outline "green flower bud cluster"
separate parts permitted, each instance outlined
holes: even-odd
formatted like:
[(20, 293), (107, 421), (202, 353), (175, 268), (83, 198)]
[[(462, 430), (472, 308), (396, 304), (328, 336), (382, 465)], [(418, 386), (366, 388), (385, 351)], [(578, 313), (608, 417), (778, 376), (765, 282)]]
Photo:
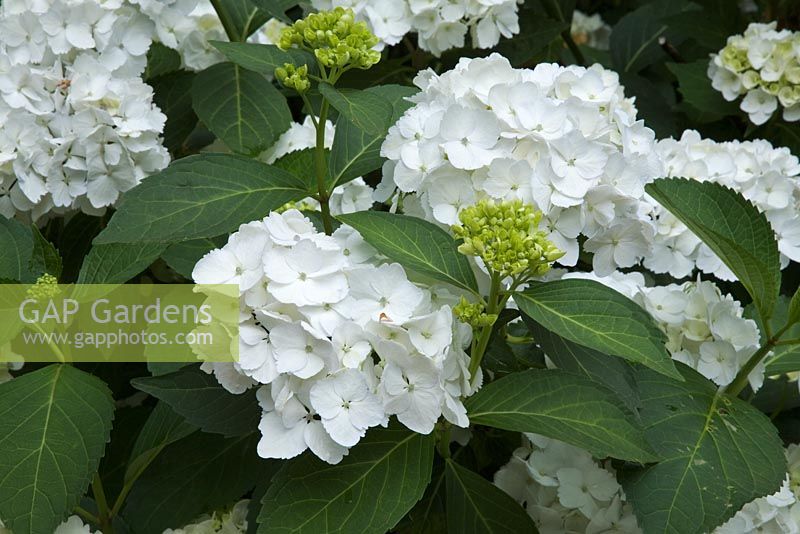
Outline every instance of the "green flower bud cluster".
[(467, 255), (480, 257), (488, 268), (503, 278), (524, 276), (529, 277), (540, 276), (548, 271), (551, 263), (565, 254), (548, 240), (545, 233), (537, 230), (542, 214), (529, 205), (523, 204), (520, 200), (497, 202), (485, 199), (472, 206), (465, 208), (459, 215), (460, 225), (453, 226), (452, 230), (457, 238), (461, 238), (464, 242), (459, 247), (460, 252)]
[(308, 68), (306, 64), (299, 67), (289, 63), (287, 63), (282, 67), (275, 69), (275, 77), (285, 86), (295, 90), (299, 93), (305, 93), (311, 86), (308, 76)]
[(27, 290), (26, 295), (29, 298), (37, 301), (52, 298), (61, 292), (58, 286), (58, 281), (55, 276), (48, 274), (44, 274), (38, 278), (33, 286)]
[(489, 314), (485, 312), (485, 304), (481, 302), (472, 303), (462, 296), (459, 303), (453, 309), (456, 316), (460, 321), (476, 329), (493, 325), (497, 318), (497, 314)]
[(372, 33), (364, 22), (356, 22), (354, 12), (350, 9), (338, 7), (333, 10), (311, 14), (304, 19), (297, 21), (282, 32), (278, 45), (283, 51), (295, 46), (313, 52), (323, 67), (340, 69), (349, 68), (367, 69), (380, 61), (381, 54), (372, 48), (378, 44), (379, 39)]

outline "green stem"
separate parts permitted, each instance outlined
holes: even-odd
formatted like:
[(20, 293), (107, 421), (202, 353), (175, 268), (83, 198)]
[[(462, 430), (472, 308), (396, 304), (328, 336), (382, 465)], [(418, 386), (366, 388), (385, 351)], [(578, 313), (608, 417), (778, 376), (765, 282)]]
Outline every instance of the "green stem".
[(226, 0), (211, 0), (211, 3), (220, 20), (230, 42), (238, 42), (244, 40), (238, 33), (232, 19), (225, 6)]
[(99, 473), (95, 473), (92, 483), (92, 491), (98, 507), (98, 519), (101, 530), (106, 534), (113, 534), (112, 516), (109, 509), (107, 500)]
[(776, 345), (780, 346), (781, 345), (793, 345), (800, 344), (800, 338), (793, 338), (791, 339), (783, 340), (776, 342)]
[(733, 381), (726, 387), (722, 389), (731, 396), (738, 396), (747, 384), (749, 375), (755, 368), (769, 353), (779, 342), (781, 337), (793, 324), (788, 324), (779, 330), (771, 337), (753, 354), (739, 371)]
[(317, 199), (320, 204), (323, 224), (326, 235), (331, 235), (333, 232), (333, 225), (329, 202), (330, 196), (326, 186), (327, 171), (327, 167), (325, 159), (325, 129), (329, 108), (329, 104), (327, 100), (323, 98), (318, 122), (316, 130), (316, 143), (314, 156), (318, 194)]
[[(569, 25), (565, 30), (561, 32), (561, 37), (569, 49), (578, 65), (586, 66), (586, 60), (582, 52), (573, 39), (571, 33)], [(558, 0), (541, 0), (541, 3), (548, 17), (570, 24), (572, 22), (566, 20), (558, 4)]]
[[(494, 327), (493, 323), (482, 328), (480, 336), (471, 353), (469, 366), (470, 380), (474, 380), (484, 355), (492, 334)], [(492, 273), (491, 280), (490, 291), (487, 304), (486, 313), (490, 315), (495, 314), (499, 312), (498, 307), (500, 303), (501, 282), (500, 277), (497, 273)]]
[(33, 327), (46, 339), (49, 346), (58, 359), (60, 363), (65, 364), (66, 362), (66, 357), (58, 346), (53, 342), (52, 338), (49, 334), (44, 331), (38, 323), (33, 323)]
[(97, 526), (100, 526), (100, 521), (97, 517), (86, 510), (80, 506), (76, 506), (74, 510), (75, 514), (79, 516), (84, 520)]
[(767, 354), (771, 351), (774, 346), (774, 340), (769, 340), (752, 355), (738, 373), (731, 384), (725, 388), (725, 392), (732, 396), (738, 396), (747, 384), (749, 375)]

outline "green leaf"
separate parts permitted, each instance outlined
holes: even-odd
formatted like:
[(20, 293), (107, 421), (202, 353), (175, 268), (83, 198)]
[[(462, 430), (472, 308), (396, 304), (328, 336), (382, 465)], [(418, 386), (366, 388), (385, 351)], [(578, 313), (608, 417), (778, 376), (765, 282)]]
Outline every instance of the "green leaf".
[(276, 475), (263, 500), (263, 506), (259, 519), (258, 534), (267, 534), (288, 532), (316, 534), (323, 532), (330, 534), (340, 533), (383, 534), (394, 526), (422, 496), (431, 476), (434, 444), (434, 436), (415, 433), (403, 428), (373, 429), (339, 464), (330, 465), (308, 453), (286, 464)]
[(364, 239), (380, 253), (408, 268), (419, 273), (473, 292), (478, 292), (477, 282), (466, 257), (459, 253), (455, 239), (444, 230), (427, 221), (414, 217), (383, 212), (365, 211), (336, 217), (342, 222), (349, 225), (359, 232)]
[(774, 233), (764, 214), (738, 193), (717, 183), (675, 178), (657, 180), (646, 186), (646, 191), (678, 218), (708, 246), (739, 279), (753, 299), (760, 314), (767, 318), (771, 316), (779, 290), (781, 277), (779, 253)]
[(33, 238), (31, 228), (16, 220), (0, 217), (0, 248), (3, 252), (0, 256), (0, 279), (14, 280), (21, 282), (30, 282), (32, 277), (29, 270)]
[(194, 267), (199, 260), (208, 252), (222, 245), (227, 240), (218, 238), (214, 239), (206, 238), (202, 238), (169, 245), (161, 255), (166, 264), (186, 279), (191, 279)]
[(173, 154), (182, 152), (186, 140), (195, 128), (198, 120), (192, 105), (192, 88), (196, 74), (190, 72), (179, 71), (160, 76), (148, 82), (154, 88), (154, 101), (168, 118), (164, 130), (164, 144)]
[(673, 533), (688, 534), (709, 532), (732, 516), (745, 504), (756, 498), (776, 492), (786, 475), (786, 463), (781, 441), (769, 419), (744, 401), (718, 393), (716, 386), (691, 369), (680, 365), (685, 382), (677, 382), (645, 370), (640, 370), (637, 380), (642, 400), (641, 416), (645, 426), (648, 440), (663, 459), (658, 464), (644, 468), (628, 477), (624, 482), (625, 491), (639, 519), (639, 525), (646, 533)]
[(143, 78), (149, 82), (154, 78), (175, 72), (181, 69), (181, 55), (175, 50), (169, 48), (158, 42), (154, 42), (147, 51), (147, 64)]
[[(288, 153), (273, 163), (274, 166), (282, 169), (294, 175), (299, 181), (303, 182), (310, 196), (317, 193), (316, 180), (314, 173), (311, 171), (314, 167), (315, 163), (314, 159), (315, 155), (315, 148), (308, 148), (310, 149), (296, 150)], [(329, 152), (326, 148), (324, 152), (326, 159), (329, 155)]]
[(720, 119), (728, 115), (739, 115), (737, 103), (726, 101), (719, 92), (712, 87), (710, 79), (707, 74), (708, 64), (708, 59), (702, 59), (691, 63), (666, 63), (667, 68), (678, 78), (679, 91), (683, 97), (683, 102), (691, 106), (697, 112), (692, 114), (693, 119), (702, 113), (703, 122), (712, 122)]
[(166, 244), (156, 243), (114, 243), (116, 244), (94, 245), (85, 259), (78, 276), (77, 284), (107, 284), (124, 283), (141, 273), (157, 259), (166, 247)]
[(256, 4), (250, 0), (218, 0), (212, 3), (231, 41), (244, 41), (267, 21), (272, 16), (270, 12), (259, 9)]
[(287, 62), (297, 65), (307, 64), (312, 71), (316, 64), (314, 57), (309, 53), (303, 50), (297, 49), (282, 50), (274, 45), (250, 43), (234, 43), (222, 41), (211, 41), (210, 43), (222, 53), (230, 61), (246, 69), (265, 75), (272, 76), (276, 68), (283, 67)]
[(45, 238), (37, 227), (34, 224), (31, 228), (33, 244), (29, 266), (30, 273), (37, 278), (45, 273), (59, 278), (62, 271), (62, 260), (56, 248)]
[(272, 16), (280, 19), (286, 22), (291, 22), (285, 14), (288, 10), (298, 5), (301, 2), (298, 0), (252, 0), (254, 4), (255, 4)]
[(579, 375), (557, 370), (533, 369), (509, 375), (488, 384), (465, 402), (471, 423), (512, 431), (533, 432), (564, 441), (588, 450), (598, 457), (611, 457), (643, 463), (658, 459), (646, 440), (642, 429), (632, 422), (633, 418), (624, 411), (618, 398), (609, 390), (599, 384)]
[(264, 76), (231, 63), (222, 63), (213, 66), (197, 74), (193, 83), (192, 92), (193, 107), (198, 116), (212, 132), (220, 138), (233, 151), (254, 156), (272, 146), (279, 136), (288, 129), (292, 121), (291, 113), (285, 98)]
[(682, 40), (679, 35), (669, 31), (669, 25), (665, 19), (686, 10), (691, 4), (684, 0), (655, 0), (644, 5), (622, 17), (613, 28), (610, 38), (610, 47), (613, 64), (619, 72), (637, 72), (660, 59), (665, 59), (669, 57), (661, 47), (658, 41), (660, 37), (668, 37), (672, 46), (677, 46)]
[(355, 90), (338, 90), (326, 83), (319, 84), (319, 90), (323, 97), (343, 116), (348, 118), (357, 127), (369, 134), (385, 134), (387, 129), (386, 125), (390, 123), (393, 112), (392, 104), (386, 99), (374, 92)]
[(110, 435), (114, 406), (110, 392), (102, 381), (71, 366), (65, 365), (52, 365), (23, 375), (0, 386), (0, 467), (0, 514), (6, 526), (16, 532), (36, 534), (52, 534), (56, 526), (67, 517), (78, 503), (96, 470)]
[(632, 413), (637, 414), (641, 403), (635, 381), (634, 368), (628, 362), (569, 341), (544, 328), (537, 323), (526, 318), (536, 343), (542, 348), (557, 368), (573, 373), (577, 373), (602, 384), (610, 390), (615, 392), (617, 396)]
[(397, 85), (385, 85), (367, 89), (365, 92), (377, 95), (391, 103), (393, 111), (383, 130), (377, 133), (369, 133), (361, 129), (345, 117), (340, 117), (336, 125), (336, 131), (329, 163), (330, 177), (327, 188), (331, 190), (335, 187), (380, 168), (384, 161), (380, 154), (380, 149), (388, 129), (413, 105), (405, 99), (419, 92), (416, 88)]
[(141, 429), (132, 448), (125, 475), (125, 482), (136, 480), (164, 449), (170, 444), (180, 440), (196, 431), (197, 427), (189, 423), (180, 415), (175, 412), (164, 402), (158, 402)]
[(583, 346), (647, 366), (663, 374), (681, 379), (665, 347), (666, 338), (646, 311), (625, 296), (602, 284), (591, 280), (567, 279), (550, 282), (532, 284), (525, 292), (515, 293), (514, 298), (522, 313), (559, 336)]
[(237, 501), (261, 480), (270, 464), (260, 459), (255, 452), (259, 436), (254, 434), (232, 438), (225, 438), (219, 435), (196, 432), (166, 447), (134, 485), (126, 501), (123, 515), (132, 532), (141, 533), (163, 532), (167, 528), (180, 528), (203, 513), (208, 513)]
[[(784, 324), (794, 324), (800, 322), (800, 287), (795, 292), (790, 301), (787, 314), (786, 323)], [(784, 336), (785, 338), (789, 338), (789, 336)]]
[(239, 225), (265, 216), (288, 202), (299, 200), (307, 196), (303, 184), (287, 172), (245, 157), (226, 154), (205, 154), (180, 159), (158, 174), (150, 177), (124, 195), (106, 229), (95, 238), (95, 243), (173, 242), (204, 237), (211, 237), (234, 231)]
[(165, 375), (135, 378), (130, 382), (134, 387), (155, 397), (167, 404), (177, 413), (194, 425), (199, 426), (203, 431), (230, 436), (250, 434), (256, 431), (261, 417), (261, 410), (255, 397), (256, 390), (252, 389), (242, 395), (234, 395), (223, 388), (214, 376), (201, 371), (198, 366), (190, 366)]
[(523, 508), (508, 495), (488, 480), (448, 459), (446, 465), (447, 519), (448, 532), (452, 534), (487, 534), (504, 533), (513, 534), (538, 532), (533, 521)]
[(445, 473), (443, 462), (434, 462), (432, 472), (431, 482), (425, 490), (423, 496), (398, 524), (395, 529), (398, 534), (439, 534), (446, 532), (447, 526), (446, 516)]

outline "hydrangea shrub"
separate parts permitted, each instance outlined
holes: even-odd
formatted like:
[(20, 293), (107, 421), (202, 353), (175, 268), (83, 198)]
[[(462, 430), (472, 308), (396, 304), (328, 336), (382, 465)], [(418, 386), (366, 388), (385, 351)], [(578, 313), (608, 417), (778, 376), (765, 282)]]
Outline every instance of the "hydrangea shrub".
[(49, 298), (59, 283), (133, 283), (230, 284), (238, 286), (238, 360), (212, 363), (198, 350), (196, 363), (33, 364), (12, 344), (15, 362), (0, 364), (0, 534), (315, 533), (712, 533), (800, 533), (800, 296), (800, 168), (797, 13), (785, 2), (739, 2), (720, 17), (715, 1), (661, 0), (617, 5), (563, 0), (1, 0), (0, 19), (0, 282), (32, 284), (31, 298)]

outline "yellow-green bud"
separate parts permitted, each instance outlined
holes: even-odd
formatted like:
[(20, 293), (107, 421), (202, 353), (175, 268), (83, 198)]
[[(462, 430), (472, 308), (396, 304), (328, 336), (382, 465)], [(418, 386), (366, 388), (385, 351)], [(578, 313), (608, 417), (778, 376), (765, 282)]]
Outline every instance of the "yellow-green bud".
[(308, 78), (308, 68), (306, 64), (299, 67), (288, 63), (281, 67), (277, 68), (275, 71), (276, 78), (285, 86), (295, 90), (299, 93), (305, 93), (310, 87), (310, 82)]
[(545, 233), (538, 229), (542, 214), (529, 205), (523, 204), (520, 200), (497, 202), (490, 199), (485, 199), (472, 206), (465, 208), (459, 215), (460, 224), (452, 227), (455, 236), (464, 240), (458, 249), (462, 254), (480, 257), (489, 269), (503, 278), (511, 276), (528, 278), (542, 275), (548, 271), (551, 263), (565, 254), (548, 240)]
[(27, 297), (34, 300), (39, 300), (48, 299), (53, 297), (60, 293), (60, 290), (58, 286), (58, 281), (56, 277), (49, 274), (43, 274), (38, 278), (33, 286), (27, 290)]
[(367, 70), (381, 59), (380, 53), (372, 49), (378, 44), (379, 40), (369, 29), (365, 22), (356, 22), (354, 12), (350, 9), (338, 7), (333, 10), (310, 14), (304, 19), (297, 21), (291, 26), (283, 30), (278, 45), (283, 51), (296, 46), (313, 52), (323, 66), (329, 68), (338, 68), (353, 67)]
[(485, 305), (481, 302), (472, 303), (462, 296), (459, 303), (453, 309), (456, 316), (460, 321), (471, 326), (475, 329), (490, 326), (497, 320), (497, 314), (489, 314), (485, 313)]

